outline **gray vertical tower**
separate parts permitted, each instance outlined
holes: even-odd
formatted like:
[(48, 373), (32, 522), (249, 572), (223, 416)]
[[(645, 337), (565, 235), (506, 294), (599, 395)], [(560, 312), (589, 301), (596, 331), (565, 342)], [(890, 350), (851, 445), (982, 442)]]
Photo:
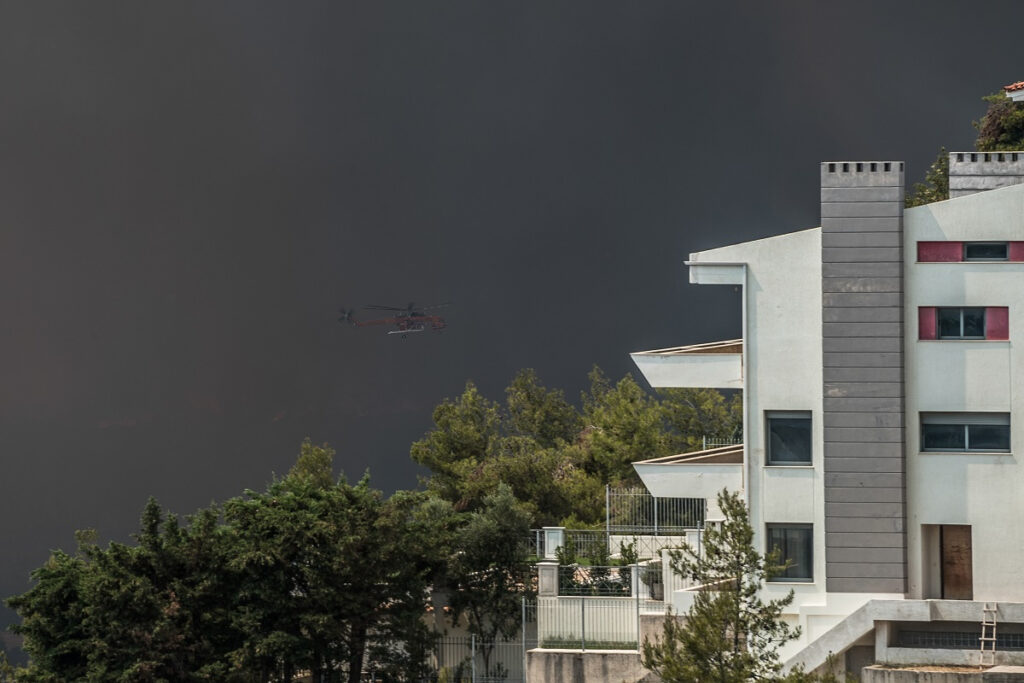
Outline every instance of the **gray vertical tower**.
[(903, 223), (904, 177), (903, 162), (826, 162), (821, 165), (824, 465), (826, 589), (831, 592), (906, 593), (906, 546), (903, 345)]

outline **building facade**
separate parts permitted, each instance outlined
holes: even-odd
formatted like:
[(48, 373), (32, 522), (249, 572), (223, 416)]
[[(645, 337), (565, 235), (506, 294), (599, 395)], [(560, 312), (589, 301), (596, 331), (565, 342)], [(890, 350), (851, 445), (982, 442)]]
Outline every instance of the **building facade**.
[[(652, 386), (743, 389), (744, 445), (741, 453), (706, 451), (635, 463), (635, 468), (654, 496), (713, 498), (724, 487), (743, 492), (760, 551), (780, 548), (794, 565), (764, 589), (767, 598), (796, 592), (786, 618), (802, 628), (802, 637), (782, 651), (785, 661), (814, 669), (830, 654), (845, 655), (849, 669), (870, 661), (979, 664), (983, 621), (1000, 623), (993, 662), (1024, 664), (1024, 526), (1019, 511), (1024, 482), (1024, 344), (1024, 288), (1024, 153), (951, 153), (951, 199), (904, 210), (904, 167), (899, 161), (842, 161), (821, 163), (821, 227), (692, 254), (687, 262), (691, 283), (741, 286), (743, 339), (634, 353), (632, 358)], [(678, 611), (686, 611), (690, 598), (681, 589), (672, 598)]]

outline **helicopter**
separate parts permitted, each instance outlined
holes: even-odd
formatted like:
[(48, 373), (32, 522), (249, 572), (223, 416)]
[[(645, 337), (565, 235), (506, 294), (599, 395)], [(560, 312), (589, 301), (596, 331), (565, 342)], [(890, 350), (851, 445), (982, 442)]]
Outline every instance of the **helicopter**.
[(447, 326), (445, 319), (439, 315), (427, 313), (431, 311), (448, 306), (448, 302), (421, 307), (417, 307), (414, 302), (409, 302), (406, 307), (400, 307), (380, 305), (365, 305), (364, 310), (375, 310), (392, 312), (386, 317), (375, 318), (364, 320), (357, 320), (354, 316), (354, 309), (340, 309), (341, 316), (338, 322), (347, 323), (358, 327), (382, 325), (394, 325), (395, 329), (386, 331), (388, 335), (399, 334), (404, 338), (410, 333), (422, 332), (429, 329), (438, 333)]

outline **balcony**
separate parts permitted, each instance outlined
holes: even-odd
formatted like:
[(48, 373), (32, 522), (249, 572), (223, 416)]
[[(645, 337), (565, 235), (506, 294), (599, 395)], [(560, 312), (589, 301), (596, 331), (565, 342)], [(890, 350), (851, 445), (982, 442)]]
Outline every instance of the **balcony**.
[(743, 488), (743, 444), (738, 444), (689, 453), (662, 457), (633, 463), (633, 467), (651, 494), (660, 497), (687, 498), (703, 498), (707, 500), (707, 520), (722, 519), (716, 503), (716, 496), (723, 488), (740, 492)]
[(743, 339), (730, 340), (632, 353), (631, 357), (651, 386), (657, 388), (700, 388), (743, 389)]

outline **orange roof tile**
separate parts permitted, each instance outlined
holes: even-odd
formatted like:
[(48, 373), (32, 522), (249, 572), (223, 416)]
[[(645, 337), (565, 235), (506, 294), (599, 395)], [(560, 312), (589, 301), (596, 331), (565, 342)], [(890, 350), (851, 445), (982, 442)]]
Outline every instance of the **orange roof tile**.
[(1004, 91), (1014, 91), (1024, 89), (1024, 81), (1020, 81), (1004, 86)]

